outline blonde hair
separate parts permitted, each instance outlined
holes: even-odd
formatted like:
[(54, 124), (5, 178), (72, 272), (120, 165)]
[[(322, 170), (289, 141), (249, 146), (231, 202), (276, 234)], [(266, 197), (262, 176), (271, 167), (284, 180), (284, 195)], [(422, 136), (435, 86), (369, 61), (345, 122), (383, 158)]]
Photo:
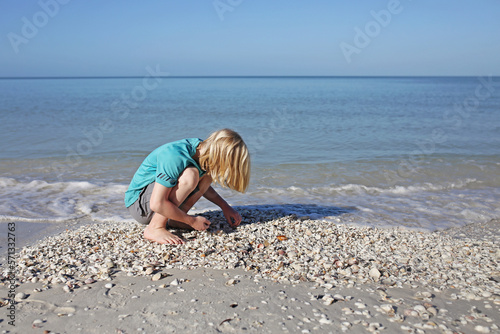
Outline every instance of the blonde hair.
[(214, 132), (205, 140), (200, 144), (200, 152), (199, 159), (200, 167), (204, 170), (212, 177), (213, 181), (225, 187), (241, 192), (245, 192), (249, 184), (250, 176), (250, 156), (246, 144), (238, 133), (229, 129), (223, 129)]

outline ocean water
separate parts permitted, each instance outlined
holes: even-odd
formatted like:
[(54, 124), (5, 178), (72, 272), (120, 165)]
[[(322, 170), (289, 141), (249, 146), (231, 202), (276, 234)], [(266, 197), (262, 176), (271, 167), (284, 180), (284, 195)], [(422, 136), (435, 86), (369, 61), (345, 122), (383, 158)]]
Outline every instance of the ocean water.
[[(147, 154), (163, 143), (189, 137), (205, 138), (213, 130), (228, 127), (240, 132), (250, 149), (252, 157), (251, 185), (247, 193), (239, 194), (226, 189), (216, 188), (230, 204), (243, 207), (275, 208), (305, 216), (328, 219), (337, 222), (375, 226), (402, 226), (417, 229), (432, 230), (483, 222), (500, 217), (500, 78), (496, 77), (336, 77), (177, 78), (152, 78), (0, 79), (0, 222), (16, 221), (61, 224), (78, 218), (98, 221), (132, 221), (123, 204), (124, 193), (135, 171)], [(203, 199), (195, 206), (194, 212), (215, 209), (214, 205)]]

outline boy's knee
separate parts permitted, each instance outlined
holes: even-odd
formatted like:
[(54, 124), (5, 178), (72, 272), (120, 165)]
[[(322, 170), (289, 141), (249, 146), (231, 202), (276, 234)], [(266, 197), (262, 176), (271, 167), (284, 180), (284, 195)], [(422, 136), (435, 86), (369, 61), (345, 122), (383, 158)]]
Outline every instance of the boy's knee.
[(197, 168), (195, 168), (189, 167), (191, 168), (186, 168), (179, 178), (178, 183), (179, 183), (179, 187), (182, 187), (187, 188), (192, 190), (198, 185), (199, 181), (199, 174)]

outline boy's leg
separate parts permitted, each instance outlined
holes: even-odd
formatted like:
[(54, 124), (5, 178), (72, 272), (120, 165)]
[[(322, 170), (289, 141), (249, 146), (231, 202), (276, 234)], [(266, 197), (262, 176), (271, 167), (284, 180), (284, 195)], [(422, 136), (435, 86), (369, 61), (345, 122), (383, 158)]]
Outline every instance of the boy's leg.
[[(209, 188), (212, 182), (212, 178), (208, 175), (204, 175), (199, 181), (198, 185), (195, 188), (179, 206), (180, 209), (187, 213)], [(185, 229), (192, 229), (192, 227), (185, 223), (173, 220), (168, 220), (168, 226), (171, 227)]]
[(194, 167), (188, 167), (183, 171), (179, 177), (177, 185), (173, 187), (171, 191), (168, 199), (174, 204), (179, 207), (197, 187), (200, 181), (198, 169)]
[[(155, 212), (149, 224), (144, 231), (145, 238), (151, 240), (164, 244), (180, 244), (184, 241), (179, 237), (166, 230), (168, 218), (158, 213)], [(184, 202), (190, 193), (198, 186), (199, 176), (198, 170), (194, 167), (188, 167), (181, 175), (176, 186), (172, 188), (168, 199), (177, 206)], [(189, 225), (182, 223), (189, 228)]]
[(168, 220), (169, 219), (155, 212), (149, 224), (144, 231), (144, 236), (146, 239), (154, 241), (163, 244), (183, 244), (184, 242), (181, 238), (165, 229)]

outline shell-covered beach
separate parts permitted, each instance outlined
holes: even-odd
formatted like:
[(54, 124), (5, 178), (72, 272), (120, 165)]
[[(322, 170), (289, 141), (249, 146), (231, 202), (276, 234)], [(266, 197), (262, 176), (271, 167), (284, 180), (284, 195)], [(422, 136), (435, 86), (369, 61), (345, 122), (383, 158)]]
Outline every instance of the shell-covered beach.
[[(288, 215), (276, 211), (242, 210), (243, 222), (237, 229), (228, 228), (219, 211), (203, 213), (213, 223), (208, 231), (178, 232), (187, 240), (186, 244), (177, 246), (154, 244), (142, 238), (143, 226), (133, 223), (91, 224), (47, 238), (19, 251), (16, 296), (21, 326), (31, 326), (63, 333), (61, 319), (84, 332), (134, 332), (141, 329), (145, 332), (162, 332), (157, 327), (164, 321), (172, 328), (194, 331), (205, 328), (214, 332), (223, 331), (290, 332), (294, 333), (358, 331), (419, 333), (424, 332), (461, 333), (480, 332), (498, 332), (500, 303), (500, 273), (499, 222), (493, 221), (485, 224), (434, 232), (426, 232), (397, 228), (382, 229), (349, 225)], [(134, 323), (138, 328), (119, 327), (136, 317), (144, 318), (146, 325)], [(212, 307), (222, 308), (228, 320), (214, 317)], [(92, 324), (82, 322), (86, 314), (95, 314)], [(164, 305), (158, 308), (148, 307), (150, 300)], [(2, 291), (9, 285), (4, 271)], [(116, 317), (112, 324), (106, 322), (111, 313)]]

